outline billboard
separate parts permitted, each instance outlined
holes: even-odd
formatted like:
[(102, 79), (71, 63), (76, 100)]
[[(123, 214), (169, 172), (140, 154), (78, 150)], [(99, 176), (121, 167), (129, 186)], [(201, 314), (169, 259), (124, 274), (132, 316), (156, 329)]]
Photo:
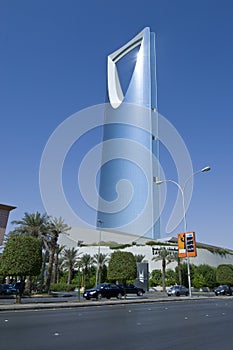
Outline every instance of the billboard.
[[(178, 254), (179, 258), (186, 258), (188, 254), (189, 257), (194, 257), (197, 255), (196, 248), (195, 232), (188, 232), (186, 233), (179, 233), (178, 236)], [(187, 247), (187, 253), (186, 250), (186, 245)]]
[(150, 290), (149, 289), (149, 266), (147, 262), (140, 262), (142, 263), (137, 263), (137, 277), (134, 283), (136, 287), (142, 288), (146, 291)]

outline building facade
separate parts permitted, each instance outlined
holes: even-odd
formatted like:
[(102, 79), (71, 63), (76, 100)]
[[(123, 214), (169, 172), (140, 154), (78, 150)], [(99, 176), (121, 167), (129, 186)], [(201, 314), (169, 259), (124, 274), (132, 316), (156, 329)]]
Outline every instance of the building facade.
[[(59, 237), (59, 244), (66, 246), (66, 248), (73, 248), (78, 249), (78, 252), (82, 254), (89, 254), (93, 256), (99, 253), (99, 243), (100, 245), (100, 252), (106, 254), (110, 257), (111, 253), (114, 252), (113, 246), (122, 245), (121, 251), (125, 251), (133, 253), (135, 255), (143, 255), (144, 257), (143, 261), (148, 263), (149, 271), (150, 272), (155, 269), (161, 269), (162, 265), (161, 261), (153, 260), (157, 251), (163, 247), (167, 248), (172, 252), (178, 250), (177, 239), (175, 238), (160, 239), (152, 245), (148, 245), (150, 239), (143, 237), (139, 237), (136, 235), (124, 234), (117, 232), (103, 230), (99, 231), (87, 229), (81, 229), (72, 227), (68, 235), (62, 234)], [(197, 257), (190, 257), (190, 263), (198, 266), (204, 264), (214, 267), (216, 267), (222, 264), (233, 264), (233, 250), (227, 249), (222, 255), (221, 248), (215, 246), (211, 246), (207, 244), (197, 243)], [(177, 262), (171, 262), (168, 266), (168, 268), (175, 269), (177, 265)], [(181, 261), (186, 262), (186, 259), (181, 259)]]
[(16, 208), (16, 207), (3, 204), (0, 204), (0, 246), (2, 246), (4, 241), (4, 237), (8, 221), (10, 211)]

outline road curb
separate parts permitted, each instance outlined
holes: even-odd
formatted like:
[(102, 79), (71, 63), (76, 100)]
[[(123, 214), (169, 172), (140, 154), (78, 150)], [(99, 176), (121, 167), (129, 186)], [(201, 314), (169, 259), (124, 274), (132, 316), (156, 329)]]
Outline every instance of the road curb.
[(86, 307), (108, 305), (121, 305), (134, 304), (143, 303), (166, 302), (175, 301), (173, 302), (193, 301), (209, 299), (214, 299), (217, 297), (207, 296), (201, 297), (188, 297), (170, 298), (172, 297), (166, 298), (154, 298), (128, 299), (115, 300), (97, 301), (78, 301), (70, 302), (48, 303), (34, 303), (22, 304), (0, 305), (0, 312), (5, 311), (10, 311), (31, 310), (49, 309), (68, 308), (75, 308)]

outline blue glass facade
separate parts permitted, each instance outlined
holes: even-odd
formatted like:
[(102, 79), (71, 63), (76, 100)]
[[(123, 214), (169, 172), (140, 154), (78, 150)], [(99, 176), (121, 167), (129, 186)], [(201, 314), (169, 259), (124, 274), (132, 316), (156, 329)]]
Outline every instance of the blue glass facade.
[[(158, 174), (158, 129), (156, 78), (155, 34), (151, 33), (149, 28), (145, 28), (142, 32), (118, 50), (108, 56), (108, 89), (103, 138), (102, 164), (100, 171), (100, 180), (99, 191), (100, 197), (97, 220), (97, 226), (122, 232), (155, 238), (160, 238), (158, 186), (154, 184), (153, 180)], [(136, 48), (138, 48), (136, 60), (131, 78), (125, 93), (123, 93), (117, 67), (118, 62)]]

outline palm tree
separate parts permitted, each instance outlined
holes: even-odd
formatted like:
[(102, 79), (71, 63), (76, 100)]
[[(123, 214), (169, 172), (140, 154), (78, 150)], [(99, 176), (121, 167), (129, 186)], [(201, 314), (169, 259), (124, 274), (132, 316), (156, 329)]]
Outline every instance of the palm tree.
[(57, 245), (55, 253), (54, 262), (54, 275), (53, 279), (54, 283), (58, 283), (59, 279), (59, 257), (63, 250), (64, 250), (65, 246), (63, 245)]
[(97, 266), (98, 271), (97, 282), (101, 283), (101, 279), (102, 273), (104, 266), (109, 259), (107, 254), (99, 253), (101, 254), (95, 254), (93, 258), (93, 261)]
[(137, 254), (133, 256), (135, 256), (136, 263), (138, 263), (142, 262), (145, 257), (146, 256), (141, 254)]
[(83, 274), (84, 286), (84, 290), (86, 286), (86, 278), (90, 268), (93, 262), (93, 258), (89, 254), (85, 254), (81, 257), (80, 262), (83, 269)]
[(74, 268), (76, 267), (78, 254), (78, 250), (74, 248), (70, 248), (72, 249), (64, 249), (64, 251), (62, 257), (63, 261), (62, 265), (67, 271), (68, 269), (68, 279), (67, 284), (71, 284)]
[(166, 292), (166, 284), (165, 279), (166, 269), (166, 265), (175, 260), (173, 253), (169, 252), (165, 247), (162, 248), (158, 250), (158, 255), (152, 258), (154, 259), (151, 260), (159, 261), (157, 260), (162, 260), (162, 286), (163, 292)]
[(61, 217), (59, 218), (54, 218), (50, 219), (49, 227), (49, 231), (48, 235), (50, 240), (49, 243), (49, 259), (47, 273), (46, 285), (45, 289), (47, 293), (50, 293), (50, 287), (52, 275), (53, 266), (54, 262), (54, 258), (57, 246), (58, 238), (59, 238), (59, 234), (64, 234), (68, 232), (71, 228), (66, 224), (65, 224), (63, 219)]
[(12, 224), (19, 225), (13, 231), (13, 233), (21, 235), (29, 235), (37, 238), (41, 238), (43, 236), (47, 233), (48, 223), (49, 218), (47, 214), (41, 214), (37, 212), (31, 214), (26, 212), (21, 220), (16, 220), (12, 221)]

